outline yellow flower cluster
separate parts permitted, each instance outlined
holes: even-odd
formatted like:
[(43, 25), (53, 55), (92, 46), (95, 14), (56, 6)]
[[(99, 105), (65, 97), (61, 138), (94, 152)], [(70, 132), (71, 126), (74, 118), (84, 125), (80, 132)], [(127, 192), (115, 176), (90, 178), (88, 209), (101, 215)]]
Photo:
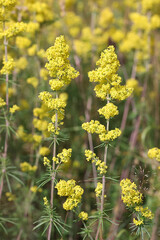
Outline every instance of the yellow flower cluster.
[(117, 138), (121, 135), (121, 130), (117, 128), (113, 129), (115, 130), (111, 130), (106, 133), (104, 133), (99, 136), (101, 141), (112, 141)]
[(116, 106), (112, 103), (107, 103), (106, 105), (98, 110), (99, 114), (104, 116), (106, 118), (104, 119), (109, 119), (114, 117), (114, 116), (119, 114), (119, 112), (117, 106)]
[(50, 47), (47, 51), (46, 53), (48, 61), (49, 61), (46, 65), (46, 67), (48, 70), (51, 77), (54, 77), (55, 80), (60, 81), (63, 83), (63, 86), (70, 83), (71, 79), (72, 79), (76, 78), (79, 74), (70, 64), (68, 59), (69, 55), (69, 47), (66, 43), (64, 36), (61, 36), (56, 38), (54, 46)]
[(108, 93), (112, 95), (110, 96), (114, 99), (123, 100), (132, 94), (132, 89), (120, 85), (121, 81), (121, 79), (116, 73), (120, 65), (116, 55), (115, 50), (113, 46), (109, 46), (108, 48), (101, 53), (101, 56), (97, 63), (95, 64), (99, 66), (96, 70), (90, 71), (88, 75), (91, 82), (95, 82), (98, 83), (94, 90), (95, 90), (97, 96), (101, 98), (102, 100), (106, 99)]
[(140, 226), (144, 224), (145, 219), (153, 219), (153, 215), (150, 209), (149, 210), (147, 206), (145, 209), (142, 205), (141, 207), (142, 201), (142, 195), (137, 189), (137, 187), (135, 183), (130, 181), (129, 179), (123, 179), (120, 183), (120, 184), (122, 191), (122, 200), (126, 205), (127, 206), (131, 208), (134, 208), (135, 214), (136, 212), (138, 216), (138, 220), (134, 218), (133, 219), (133, 223), (138, 226)]
[(113, 129), (115, 130), (106, 131), (105, 126), (99, 123), (99, 121), (95, 120), (97, 121), (91, 120), (90, 122), (84, 123), (82, 124), (82, 128), (88, 132), (91, 133), (95, 133), (99, 134), (99, 137), (101, 141), (112, 141), (117, 138), (121, 135), (121, 130), (117, 128)]
[(64, 148), (61, 153), (58, 154), (57, 157), (53, 157), (53, 161), (57, 163), (57, 164), (64, 163), (68, 163), (71, 157), (72, 149), (71, 148), (67, 149)]
[(102, 188), (103, 188), (103, 184), (99, 182), (98, 181), (97, 186), (95, 190), (96, 196), (97, 197), (101, 196)]
[(50, 168), (51, 167), (50, 160), (46, 157), (44, 157), (43, 162), (44, 166), (48, 166)]
[(22, 162), (24, 163), (20, 163), (20, 167), (23, 172), (35, 172), (37, 170), (37, 166), (30, 166), (32, 165), (27, 162)]
[(48, 108), (52, 110), (56, 110), (59, 111), (57, 110), (62, 109), (66, 107), (66, 105), (65, 101), (61, 100), (63, 99), (57, 98), (55, 99), (51, 96), (53, 95), (48, 92), (44, 91), (39, 94), (39, 98), (46, 104)]
[(38, 84), (38, 79), (35, 77), (31, 77), (27, 79), (27, 83), (30, 84), (35, 88), (37, 88)]
[(71, 179), (73, 180), (69, 180), (66, 182), (65, 180), (61, 180), (56, 184), (55, 188), (57, 188), (59, 197), (60, 196), (67, 196), (67, 198), (63, 205), (63, 208), (68, 211), (69, 210), (71, 210), (79, 204), (81, 200), (84, 191), (78, 184), (77, 186), (75, 180)]
[(19, 34), (20, 33), (25, 31), (27, 24), (22, 22), (18, 22), (14, 23), (10, 23), (10, 27), (4, 31), (0, 33), (0, 39), (4, 37), (9, 38), (10, 38)]
[(14, 7), (17, 2), (17, 0), (0, 0), (0, 4), (1, 8), (2, 6), (10, 9), (10, 8)]
[(142, 195), (137, 189), (137, 188), (136, 184), (129, 179), (124, 179), (122, 180), (121, 180), (120, 184), (122, 192), (122, 200), (126, 205), (127, 206), (129, 207), (133, 207), (142, 203)]
[(42, 192), (42, 188), (38, 188), (37, 186), (32, 186), (30, 189), (31, 192), (36, 193), (38, 190), (38, 192)]
[(10, 192), (6, 192), (6, 194), (5, 194), (8, 199), (8, 201), (14, 201), (16, 198), (16, 196)]
[(158, 161), (160, 161), (160, 149), (159, 149), (155, 147), (156, 148), (149, 149), (148, 153), (148, 157), (152, 159), (154, 159), (154, 158)]
[(97, 157), (95, 153), (94, 153), (90, 150), (85, 150), (85, 152), (86, 160), (89, 161), (95, 162), (96, 167), (97, 165), (97, 170), (101, 173), (99, 174), (104, 174), (102, 175), (106, 174), (107, 170), (108, 167), (107, 167), (105, 163), (100, 160), (99, 157)]
[(88, 219), (88, 213), (87, 213), (83, 211), (79, 213), (81, 214), (78, 215), (79, 218), (85, 221), (89, 220)]
[(151, 220), (152, 218), (153, 220), (153, 216), (154, 216), (150, 209), (148, 207), (144, 208), (142, 207), (144, 206), (137, 206), (136, 208), (135, 206), (135, 211), (139, 212), (142, 216)]
[(34, 13), (35, 20), (40, 23), (42, 23), (46, 21), (50, 21), (53, 20), (53, 14), (47, 3), (43, 2), (35, 1), (31, 2), (28, 2), (27, 7), (31, 13)]
[(4, 64), (0, 72), (2, 74), (10, 74), (14, 68), (15, 67), (15, 63), (13, 59), (11, 58), (10, 57), (7, 61), (3, 60), (3, 64)]
[(24, 127), (23, 126), (19, 126), (17, 130), (17, 136), (20, 138), (25, 142), (32, 143), (34, 143), (35, 146), (37, 146), (41, 143), (42, 139), (42, 136), (38, 135), (39, 134), (35, 134), (31, 135), (33, 134), (28, 134), (24, 131)]
[(29, 47), (31, 43), (30, 39), (29, 39), (25, 37), (20, 36), (16, 37), (16, 44), (19, 49), (25, 49)]
[(3, 98), (0, 97), (0, 107), (2, 107), (6, 105), (6, 103)]
[(43, 156), (46, 156), (50, 154), (50, 149), (47, 147), (41, 147), (39, 150), (39, 154)]
[(127, 87), (135, 89), (134, 90), (133, 89), (134, 93), (138, 95), (142, 90), (142, 88), (143, 87), (139, 86), (139, 82), (135, 79), (132, 78), (128, 79), (127, 79), (126, 83)]
[(15, 113), (15, 112), (20, 110), (20, 107), (16, 105), (14, 105), (10, 108), (9, 112), (10, 110), (10, 113), (13, 113), (11, 114)]
[(44, 205), (47, 206), (49, 205), (47, 197), (43, 197)]
[(94, 133), (101, 134), (106, 132), (105, 127), (104, 125), (100, 124), (100, 122), (96, 120), (95, 121), (93, 120), (89, 121), (91, 122), (87, 122), (82, 124), (82, 128), (88, 132), (93, 134)]
[(133, 219), (133, 223), (138, 226), (139, 226), (144, 224), (143, 219), (137, 220), (134, 218)]
[(41, 104), (41, 107), (37, 108), (34, 108), (33, 113), (34, 117), (33, 122), (33, 124), (35, 128), (42, 132), (42, 136), (43, 134), (46, 138), (48, 135), (48, 124), (49, 124), (48, 120), (51, 116), (50, 117), (49, 109), (45, 104)]

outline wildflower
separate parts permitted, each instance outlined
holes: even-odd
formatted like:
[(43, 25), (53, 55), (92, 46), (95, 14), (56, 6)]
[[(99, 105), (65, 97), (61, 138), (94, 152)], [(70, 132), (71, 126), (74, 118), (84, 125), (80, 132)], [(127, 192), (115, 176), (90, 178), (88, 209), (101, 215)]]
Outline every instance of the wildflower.
[(15, 67), (15, 63), (13, 59), (11, 58), (9, 58), (8, 61), (3, 60), (3, 62), (4, 66), (2, 68), (0, 72), (2, 74), (10, 74), (14, 68)]
[(41, 147), (39, 151), (39, 154), (43, 156), (49, 155), (50, 153), (50, 149), (47, 147)]
[(106, 105), (102, 108), (101, 108), (98, 110), (99, 114), (104, 116), (106, 120), (111, 118), (114, 117), (114, 116), (119, 114), (119, 110), (118, 112), (117, 108), (118, 110), (117, 105), (116, 107), (113, 103), (109, 103)]
[(32, 166), (28, 163), (26, 162), (24, 162), (20, 164), (20, 167), (23, 172), (35, 172), (37, 170), (37, 166)]
[(46, 157), (44, 157), (43, 162), (44, 166), (46, 166), (51, 167), (50, 160)]
[(82, 196), (82, 195), (84, 191), (79, 185), (76, 185), (76, 182), (72, 179), (73, 180), (68, 180), (67, 182), (63, 180), (61, 180), (56, 184), (55, 188), (57, 188), (59, 197), (60, 196), (67, 196), (67, 198), (63, 205), (63, 207), (66, 211), (71, 210), (79, 204), (81, 200)]
[(133, 223), (138, 226), (140, 226), (144, 224), (143, 219), (137, 220), (134, 218), (133, 219)]
[(156, 148), (151, 148), (153, 149), (149, 149), (148, 153), (148, 157), (152, 159), (154, 159), (154, 158), (158, 161), (160, 161), (160, 149)]
[(36, 193), (38, 190), (38, 192), (42, 192), (42, 189), (37, 187), (38, 186), (32, 186), (30, 189), (31, 192)]
[(6, 102), (4, 101), (5, 100), (0, 97), (0, 107), (2, 107), (6, 105)]
[(35, 89), (38, 85), (38, 79), (36, 77), (32, 77), (27, 79), (27, 83), (31, 84)]
[(48, 197), (43, 197), (44, 205), (47, 206), (49, 205), (47, 198)]
[(85, 221), (89, 220), (88, 219), (88, 213), (87, 213), (83, 211), (79, 213), (81, 214), (78, 215), (78, 217)]
[(13, 113), (11, 114), (15, 113), (15, 112), (20, 110), (20, 107), (16, 105), (13, 105), (13, 107), (11, 107), (9, 111), (11, 112), (9, 113)]
[(16, 196), (10, 192), (6, 192), (6, 194), (5, 194), (8, 199), (8, 201), (14, 201), (16, 198)]
[(96, 197), (102, 196), (101, 195), (102, 190), (103, 186), (102, 183), (98, 182), (97, 185), (96, 190), (95, 188)]
[(136, 205), (138, 205), (142, 203), (142, 195), (137, 189), (137, 187), (135, 183), (130, 181), (130, 179), (125, 179), (121, 180), (120, 184), (122, 191), (122, 201), (127, 205), (125, 206), (132, 207)]

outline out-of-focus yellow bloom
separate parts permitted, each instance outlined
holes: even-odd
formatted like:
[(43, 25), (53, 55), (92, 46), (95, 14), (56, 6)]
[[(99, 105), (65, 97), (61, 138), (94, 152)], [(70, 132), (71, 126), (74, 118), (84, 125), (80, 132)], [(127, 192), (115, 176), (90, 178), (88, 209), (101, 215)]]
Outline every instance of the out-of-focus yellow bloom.
[(30, 84), (35, 88), (37, 88), (38, 84), (38, 79), (35, 77), (31, 77), (27, 79), (27, 83)]
[(6, 105), (6, 102), (4, 101), (5, 100), (0, 97), (0, 107), (2, 107)]
[(46, 156), (50, 154), (50, 149), (47, 147), (41, 147), (39, 151), (39, 154), (43, 156)]
[(10, 110), (10, 113), (13, 113), (11, 114), (15, 113), (15, 112), (20, 110), (20, 107), (16, 105), (14, 105), (10, 108), (9, 112)]
[(31, 166), (31, 164), (27, 162), (22, 162), (24, 163), (20, 163), (20, 167), (23, 172), (35, 172), (37, 170), (37, 166)]

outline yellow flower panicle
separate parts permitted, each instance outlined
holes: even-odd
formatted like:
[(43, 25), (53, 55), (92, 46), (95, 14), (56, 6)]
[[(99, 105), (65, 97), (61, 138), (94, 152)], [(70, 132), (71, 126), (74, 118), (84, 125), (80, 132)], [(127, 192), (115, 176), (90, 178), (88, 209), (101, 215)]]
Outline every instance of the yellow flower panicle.
[(0, 107), (2, 107), (6, 105), (6, 102), (4, 101), (5, 100), (0, 97)]
[(120, 184), (122, 192), (122, 200), (126, 205), (127, 206), (129, 207), (133, 207), (142, 203), (142, 195), (137, 189), (137, 188), (136, 184), (129, 179), (124, 179), (122, 180), (121, 180)]
[(71, 210), (79, 204), (81, 200), (84, 190), (78, 185), (76, 185), (76, 182), (72, 179), (73, 180), (69, 180), (66, 182), (65, 180), (61, 180), (56, 184), (55, 188), (57, 188), (59, 197), (60, 196), (67, 196), (67, 198), (63, 205), (63, 207), (66, 211)]
[(148, 157), (152, 159), (154, 159), (154, 158), (158, 161), (160, 161), (160, 149), (159, 149), (155, 147), (156, 148), (149, 149), (148, 153)]
[(58, 154), (57, 157), (53, 157), (53, 159), (52, 160), (58, 164), (63, 163), (68, 163), (70, 160), (72, 151), (71, 147), (70, 149), (66, 149), (64, 148), (61, 153)]
[(15, 113), (15, 112), (20, 110), (20, 107), (16, 105), (13, 105), (13, 107), (11, 107), (9, 111), (11, 112), (9, 113), (13, 113), (11, 114)]
[(15, 65), (15, 63), (13, 59), (11, 58), (9, 58), (8, 61), (3, 60), (3, 66), (0, 72), (2, 74), (11, 74), (13, 69), (14, 69)]
[(22, 32), (24, 32), (26, 28), (27, 24), (22, 22), (18, 22), (10, 24), (10, 27), (1, 33), (0, 34), (0, 39), (4, 37), (6, 37), (8, 39), (21, 33)]
[(99, 114), (104, 116), (106, 120), (107, 120), (114, 117), (115, 116), (119, 114), (118, 107), (116, 106), (112, 103), (107, 103), (106, 105), (98, 110)]
[(39, 151), (39, 154), (43, 156), (46, 156), (50, 154), (50, 149), (47, 147), (41, 147)]
[(36, 77), (32, 77), (27, 79), (27, 83), (30, 84), (35, 88), (37, 88), (38, 84), (38, 79)]
[(17, 1), (18, 0), (0, 0), (0, 4), (1, 8), (2, 6), (6, 8), (10, 9), (16, 5)]
[(43, 197), (44, 204), (45, 206), (49, 206), (49, 203), (47, 197)]
[(100, 160), (99, 157), (97, 157), (95, 153), (94, 153), (90, 150), (85, 150), (85, 152), (86, 160), (89, 161), (95, 162), (96, 167), (97, 165), (97, 170), (101, 173), (99, 174), (105, 175), (107, 171), (107, 167), (108, 168), (105, 163)]
[(37, 170), (37, 166), (30, 166), (32, 165), (27, 162), (24, 162), (20, 164), (20, 167), (23, 172), (35, 172)]
[(78, 215), (79, 218), (85, 221), (89, 220), (88, 219), (88, 213), (87, 213), (83, 211), (79, 213), (81, 214)]
[(115, 130), (111, 130), (106, 133), (103, 133), (99, 135), (100, 140), (103, 141), (112, 141), (119, 137), (121, 134), (121, 130), (117, 128), (113, 129)]
[(44, 166), (48, 166), (50, 168), (51, 167), (50, 160), (46, 157), (44, 157), (43, 162)]
[(32, 186), (30, 189), (30, 191), (34, 193), (38, 192), (42, 192), (42, 188), (38, 188), (37, 186)]
[(143, 219), (137, 220), (134, 218), (133, 219), (133, 223), (138, 226), (140, 226), (144, 224)]
[(144, 217), (151, 220), (152, 218), (153, 220), (153, 216), (154, 216), (150, 209), (147, 207), (144, 208), (143, 206), (136, 206), (135, 209), (136, 212), (138, 212)]
[(96, 190), (95, 188), (96, 197), (100, 197), (102, 192), (103, 184), (99, 182), (97, 184)]
[(88, 75), (91, 82), (96, 82), (97, 84), (94, 90), (95, 90), (97, 96), (104, 100), (106, 99), (108, 94), (110, 94), (113, 99), (121, 100), (120, 101), (125, 99), (126, 98), (131, 95), (132, 91), (132, 89), (120, 85), (121, 81), (121, 79), (116, 73), (120, 65), (116, 55), (115, 50), (113, 46), (109, 46), (108, 48), (101, 53), (101, 57), (100, 58), (95, 65), (99, 66), (97, 69), (89, 72)]

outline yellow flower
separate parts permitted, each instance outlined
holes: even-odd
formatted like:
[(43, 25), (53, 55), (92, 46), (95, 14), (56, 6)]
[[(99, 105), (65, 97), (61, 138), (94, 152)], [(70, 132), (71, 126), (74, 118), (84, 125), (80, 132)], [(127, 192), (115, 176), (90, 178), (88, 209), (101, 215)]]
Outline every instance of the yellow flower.
[(37, 170), (37, 166), (30, 166), (32, 165), (27, 162), (22, 162), (24, 163), (20, 163), (20, 167), (23, 172), (31, 172), (29, 171), (34, 172)]
[(120, 184), (122, 192), (122, 201), (127, 205), (125, 206), (132, 207), (136, 205), (138, 205), (142, 203), (142, 195), (137, 189), (137, 187), (135, 183), (130, 181), (130, 179), (125, 179), (121, 180)]
[(4, 101), (5, 100), (0, 97), (0, 107), (2, 107), (6, 105), (6, 102)]
[(35, 89), (38, 85), (38, 79), (35, 77), (31, 77), (27, 79), (27, 83), (31, 84)]
[(15, 112), (20, 110), (20, 107), (16, 105), (13, 105), (13, 107), (11, 107), (9, 111), (11, 112), (9, 113), (15, 113)]
[(138, 226), (139, 226), (144, 224), (143, 219), (137, 220), (134, 218), (133, 219), (133, 223)]
[(39, 154), (43, 156), (46, 156), (50, 154), (50, 149), (47, 147), (41, 147), (39, 151)]
[(99, 182), (97, 184), (96, 190), (95, 188), (96, 197), (100, 197), (101, 195), (102, 190), (103, 186), (103, 184)]
[(81, 212), (79, 212), (81, 213), (77, 216), (83, 220), (87, 221), (88, 219), (88, 213), (87, 213), (83, 211)]

